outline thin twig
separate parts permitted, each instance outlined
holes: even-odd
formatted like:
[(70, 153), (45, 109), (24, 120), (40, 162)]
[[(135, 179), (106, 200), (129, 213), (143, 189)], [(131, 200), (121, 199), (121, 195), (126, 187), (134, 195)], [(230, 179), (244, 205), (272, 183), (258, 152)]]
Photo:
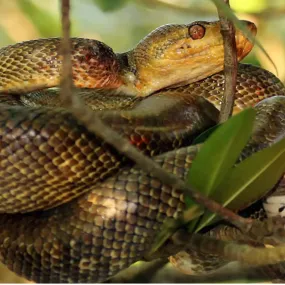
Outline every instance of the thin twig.
[(147, 157), (140, 152), (125, 138), (124, 138), (105, 124), (99, 117), (96, 112), (92, 111), (86, 107), (80, 98), (72, 93), (72, 70), (70, 54), (70, 44), (69, 40), (70, 28), (69, 11), (70, 7), (69, 0), (62, 0), (62, 15), (63, 37), (62, 45), (63, 55), (63, 73), (61, 98), (65, 105), (73, 114), (76, 118), (84, 124), (89, 131), (94, 133), (101, 137), (105, 141), (114, 147), (120, 152), (135, 162), (140, 168), (158, 178), (165, 184), (172, 186), (174, 188), (183, 190), (188, 195), (195, 201), (213, 212), (218, 214), (224, 219), (229, 221), (238, 227), (245, 230), (252, 221), (241, 217), (200, 193), (192, 189), (174, 175), (167, 172), (163, 169), (151, 159)]
[(278, 246), (273, 248), (269, 248), (259, 247), (258, 248), (243, 244), (238, 244), (234, 242), (230, 241), (225, 241), (216, 239), (205, 235), (197, 234), (191, 234), (184, 231), (178, 231), (173, 237), (174, 244), (176, 244), (178, 248), (177, 251), (172, 245), (171, 250), (178, 252), (180, 248), (192, 250), (208, 254), (215, 254), (221, 257), (230, 261), (238, 261), (243, 264), (257, 266), (275, 264), (281, 262), (285, 260), (285, 246)]
[[(190, 196), (194, 201), (220, 216), (224, 219), (229, 221), (241, 229), (246, 230), (251, 222), (251, 220), (243, 218), (231, 211), (223, 207), (219, 204), (206, 196), (186, 185), (185, 182), (180, 179), (175, 175), (167, 172), (151, 159), (140, 152), (124, 138), (108, 126), (100, 119), (96, 113), (88, 110), (82, 112), (82, 108), (79, 107), (82, 103), (77, 102), (80, 104), (71, 107), (72, 112), (75, 116), (78, 119), (87, 127), (89, 131), (95, 133), (105, 141), (113, 146), (121, 153), (125, 155), (137, 164), (142, 169), (148, 173), (150, 173), (155, 177), (161, 180), (165, 184), (177, 189), (183, 190), (185, 194)], [(198, 146), (192, 146), (196, 148), (198, 152)]]
[(273, 248), (255, 247), (245, 244), (240, 244), (234, 241), (217, 239), (209, 236), (194, 233), (190, 233), (187, 231), (182, 229), (175, 232), (167, 243), (157, 252), (149, 260), (158, 258), (156, 257), (172, 256), (183, 250), (190, 252), (198, 252), (200, 253), (219, 256), (221, 259), (229, 261), (237, 261), (244, 265), (262, 266), (275, 264), (285, 260), (285, 248), (284, 244)]
[[(86, 107), (80, 98), (72, 93), (72, 75), (70, 56), (70, 52), (69, 31), (70, 27), (69, 16), (69, 0), (62, 0), (62, 21), (64, 32), (63, 31), (64, 38), (62, 42), (63, 57), (65, 58), (63, 61), (63, 79), (62, 83), (63, 89), (60, 95), (62, 100), (66, 106), (80, 122), (84, 124), (89, 131), (96, 134), (123, 154), (135, 162), (140, 168), (161, 180), (161, 182), (174, 188), (183, 190), (188, 195), (196, 202), (211, 211), (215, 213), (239, 228), (246, 233), (250, 232), (254, 235), (255, 233), (259, 234), (260, 228), (264, 230), (261, 235), (268, 235), (272, 228), (269, 222), (267, 227), (263, 227), (260, 223), (257, 224), (250, 219), (246, 219), (241, 217), (200, 193), (186, 185), (183, 181), (173, 174), (167, 172), (151, 159), (147, 157), (140, 152), (126, 139), (113, 130), (100, 119), (97, 113), (92, 111)], [(197, 145), (192, 147), (198, 151)], [(251, 232), (253, 228), (256, 232)]]
[(64, 104), (68, 106), (73, 103), (71, 101), (73, 97), (72, 94), (73, 87), (72, 72), (71, 50), (70, 33), (70, 25), (71, 27), (69, 15), (70, 7), (70, 0), (62, 0), (61, 3), (62, 7), (61, 8), (62, 33), (63, 35), (61, 47), (62, 61), (62, 66), (61, 85), (60, 92), (61, 92), (60, 96), (62, 99)]
[(69, 0), (62, 0), (62, 15), (63, 37), (62, 45), (63, 55), (63, 73), (61, 98), (65, 105), (79, 121), (83, 123), (88, 130), (96, 134), (123, 154), (135, 162), (140, 168), (158, 178), (165, 184), (172, 186), (174, 188), (183, 190), (188, 195), (196, 202), (202, 205), (209, 210), (217, 214), (226, 220), (245, 231), (247, 231), (251, 224), (252, 220), (243, 218), (200, 193), (192, 189), (174, 175), (165, 171), (151, 159), (147, 157), (140, 152), (126, 139), (113, 130), (102, 121), (97, 114), (86, 107), (80, 98), (72, 93), (72, 69), (70, 55), (70, 43), (69, 39), (70, 31), (70, 25), (69, 14), (70, 4)]
[[(233, 24), (227, 17), (219, 8), (219, 2), (222, 0), (213, 0), (213, 1), (217, 7), (219, 15), (221, 26), (221, 33), (223, 37), (224, 43), (224, 70), (225, 78), (224, 89), (224, 93), (221, 108), (220, 116), (219, 120), (221, 123), (226, 121), (231, 115), (233, 110), (235, 93), (236, 88), (237, 72), (237, 54), (235, 38), (235, 29)], [(225, 4), (229, 5), (229, 0), (224, 0)]]

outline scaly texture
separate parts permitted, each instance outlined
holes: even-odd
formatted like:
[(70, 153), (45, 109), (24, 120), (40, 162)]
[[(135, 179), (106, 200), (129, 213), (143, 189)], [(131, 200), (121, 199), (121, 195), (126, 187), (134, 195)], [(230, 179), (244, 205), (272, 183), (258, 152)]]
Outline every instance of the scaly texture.
[[(220, 22), (195, 22), (187, 25), (165, 25), (155, 30), (142, 40), (134, 49), (122, 54), (115, 54), (111, 48), (99, 41), (89, 39), (71, 38), (72, 52), (73, 80), (76, 87), (81, 88), (95, 88), (121, 89), (128, 93), (142, 96), (146, 96), (164, 87), (183, 82), (192, 82), (209, 76), (223, 69), (223, 44), (222, 37), (219, 32)], [(23, 94), (21, 93), (59, 85), (62, 59), (59, 38), (52, 38), (27, 41), (0, 49), (0, 92)], [(243, 34), (240, 30), (237, 30), (236, 39), (239, 60), (245, 57), (254, 46)], [(205, 34), (199, 39), (192, 39), (191, 28), (197, 25), (203, 27)], [(255, 24), (245, 21), (243, 22), (255, 36), (256, 30)], [(207, 56), (207, 66), (201, 63)]]
[[(279, 79), (271, 73), (263, 69), (251, 65), (239, 64), (238, 69), (237, 80), (234, 109), (234, 114), (249, 106), (253, 106), (262, 100), (273, 96), (284, 95), (285, 91), (285, 87)], [(198, 81), (191, 84), (176, 88), (175, 91), (178, 92), (192, 94), (196, 94), (205, 98), (213, 104), (219, 110), (222, 101), (224, 78), (223, 72), (220, 72), (201, 81)]]
[[(76, 121), (68, 111), (61, 108), (61, 102), (54, 94), (37, 91), (39, 87), (49, 87), (58, 85), (61, 66), (61, 57), (59, 51), (59, 39), (49, 39), (18, 44), (0, 50), (0, 93), (5, 105), (1, 105), (0, 126), (0, 212), (0, 258), (13, 271), (36, 282), (94, 282), (103, 281), (141, 258), (150, 245), (166, 217), (178, 217), (184, 208), (183, 196), (181, 192), (163, 184), (151, 175), (134, 166), (124, 157)], [(193, 136), (215, 123), (217, 111), (209, 102), (215, 102), (222, 93), (223, 78), (222, 74), (207, 76), (223, 69), (223, 47), (218, 23), (196, 22), (188, 25), (169, 25), (158, 29), (141, 41), (136, 48), (126, 53), (115, 55), (110, 48), (97, 41), (72, 38), (73, 58), (73, 79), (77, 87), (116, 89), (116, 92), (79, 90), (79, 94), (93, 110), (106, 108), (113, 109), (117, 101), (122, 111), (100, 112), (102, 119), (122, 134), (146, 154), (153, 156), (176, 148), (180, 149), (154, 157), (155, 161), (168, 171), (184, 179), (196, 151), (195, 147), (180, 148), (191, 143)], [(237, 97), (242, 97), (238, 107), (242, 108), (274, 95), (285, 95), (284, 86), (271, 74), (260, 69), (240, 65)], [(243, 58), (252, 48), (252, 43), (238, 30), (236, 36), (239, 59)], [(128, 96), (133, 93), (142, 97), (171, 85), (185, 85), (175, 89), (165, 89), (145, 99)], [(257, 27), (247, 21), (247, 25), (254, 35)], [(185, 84), (206, 77), (206, 81), (190, 84)], [(196, 28), (202, 32), (198, 38), (194, 32)], [(130, 94), (119, 98), (122, 91)], [(205, 265), (205, 259), (200, 258), (199, 262)], [(206, 55), (209, 64), (203, 64)], [(46, 101), (51, 108), (42, 106)], [(212, 261), (211, 266), (220, 266)], [(36, 91), (29, 94), (25, 91)]]
[[(37, 282), (95, 282), (102, 281), (141, 258), (143, 254), (149, 247), (154, 236), (166, 217), (177, 216), (184, 208), (183, 197), (181, 192), (164, 185), (157, 179), (135, 167), (124, 170), (96, 187), (90, 187), (89, 192), (77, 200), (47, 212), (14, 216), (4, 215), (0, 216), (2, 228), (0, 233), (1, 255), (1, 260), (15, 272)], [(187, 148), (154, 159), (167, 170), (183, 178), (192, 160), (192, 148)]]
[[(37, 282), (95, 282), (102, 281), (141, 258), (143, 254), (150, 246), (156, 233), (167, 217), (178, 217), (184, 209), (183, 192), (162, 184), (158, 179), (136, 167), (122, 169), (118, 174), (107, 179), (100, 184), (89, 188), (89, 192), (77, 199), (67, 204), (48, 211), (18, 215), (1, 215), (0, 247), (1, 259), (10, 269), (19, 274)], [(166, 170), (177, 175), (180, 179), (185, 179), (189, 168), (197, 150), (195, 147), (186, 147), (158, 156), (153, 159)], [(200, 258), (196, 261), (204, 268), (212, 269), (224, 262), (219, 259), (214, 262)], [(285, 98), (273, 98), (272, 105), (280, 104), (285, 105)], [(194, 252), (194, 256), (204, 256)], [(256, 121), (260, 120), (258, 115)], [(263, 121), (265, 127), (267, 122)], [(258, 108), (262, 108), (262, 104)]]
[[(0, 136), (1, 140), (0, 155), (1, 159), (0, 164), (0, 213), (26, 212), (53, 207), (66, 202), (89, 190), (89, 188), (117, 171), (119, 167), (130, 162), (109, 145), (105, 143), (101, 138), (89, 133), (83, 125), (79, 124), (69, 112), (63, 109), (38, 108), (1, 105)], [(194, 103), (195, 98), (181, 96), (174, 98), (167, 96), (156, 96), (161, 106), (160, 112), (158, 104), (155, 113), (144, 113), (144, 106), (139, 105), (130, 111), (112, 112), (101, 112), (100, 114), (103, 120), (121, 133), (129, 138), (131, 142), (147, 155), (153, 156), (189, 144), (198, 132), (215, 124), (202, 110), (198, 103)], [(148, 98), (143, 103), (151, 105), (153, 98)]]
[[(0, 50), (0, 92), (8, 91), (17, 93), (20, 89), (22, 93), (27, 90), (32, 90), (41, 88), (52, 87), (59, 85), (61, 68), (60, 41), (59, 37), (48, 39), (34, 40), (5, 47)], [(119, 74), (120, 67), (116, 56), (110, 47), (101, 42), (94, 40), (78, 38), (71, 39), (72, 47), (73, 80), (76, 82), (77, 87), (82, 88), (90, 88), (101, 87), (118, 88), (122, 83)]]

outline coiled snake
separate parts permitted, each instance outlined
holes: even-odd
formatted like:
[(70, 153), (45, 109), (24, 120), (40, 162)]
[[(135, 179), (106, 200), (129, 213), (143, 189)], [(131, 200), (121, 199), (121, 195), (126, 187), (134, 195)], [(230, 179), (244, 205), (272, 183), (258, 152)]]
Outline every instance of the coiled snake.
[[(180, 191), (164, 185), (150, 174), (141, 170), (99, 138), (89, 132), (63, 107), (55, 90), (39, 89), (58, 86), (60, 77), (61, 57), (59, 53), (60, 39), (44, 39), (17, 44), (0, 50), (0, 90), (1, 94), (0, 133), (1, 137), (0, 152), (0, 251), (1, 261), (18, 274), (36, 282), (96, 282), (103, 281), (140, 259), (149, 248), (153, 239), (166, 217), (177, 217), (184, 209), (183, 195)], [(123, 135), (146, 154), (150, 156), (166, 170), (184, 178), (195, 155), (195, 149), (188, 146), (197, 134), (215, 124), (223, 88), (223, 45), (219, 22), (196, 22), (188, 25), (168, 25), (158, 28), (141, 41), (134, 49), (122, 54), (116, 54), (108, 47), (99, 41), (83, 39), (72, 39), (73, 80), (79, 89), (77, 94), (83, 98), (87, 106), (97, 112), (103, 120)], [(260, 68), (239, 64), (235, 111), (254, 105), (263, 99), (271, 97), (256, 106), (257, 116), (254, 134), (248, 146), (252, 152), (261, 147), (271, 144), (282, 131), (283, 123), (282, 107), (285, 103), (282, 97), (271, 96), (285, 94), (284, 86), (274, 75)], [(253, 44), (237, 29), (236, 40), (239, 61), (248, 54)], [(274, 116), (272, 124), (275, 128), (267, 138), (268, 122)], [(257, 32), (253, 23), (245, 22), (252, 33)]]

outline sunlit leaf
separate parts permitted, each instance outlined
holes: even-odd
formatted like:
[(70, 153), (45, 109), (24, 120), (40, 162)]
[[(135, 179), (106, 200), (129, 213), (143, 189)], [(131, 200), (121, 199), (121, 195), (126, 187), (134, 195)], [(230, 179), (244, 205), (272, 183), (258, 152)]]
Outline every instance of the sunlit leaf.
[(191, 198), (189, 196), (185, 196), (184, 199), (185, 205), (186, 203), (186, 208), (189, 209), (192, 205), (193, 207), (193, 202)]
[(102, 11), (107, 12), (113, 11), (123, 7), (129, 1), (127, 0), (93, 0), (93, 1)]
[(208, 196), (220, 183), (221, 183), (228, 171), (234, 164), (237, 160), (241, 151), (246, 144), (251, 134), (255, 115), (255, 111), (252, 109), (247, 109), (231, 118), (217, 129), (204, 144), (194, 160), (187, 176), (187, 182), (194, 188)]
[[(216, 189), (211, 196), (216, 201), (233, 210), (236, 210), (244, 208), (248, 205), (264, 196), (277, 182), (285, 171), (285, 141), (284, 139), (268, 148), (254, 154), (240, 163), (229, 172), (226, 178)], [(199, 224), (198, 230), (214, 221), (215, 215), (207, 212)]]

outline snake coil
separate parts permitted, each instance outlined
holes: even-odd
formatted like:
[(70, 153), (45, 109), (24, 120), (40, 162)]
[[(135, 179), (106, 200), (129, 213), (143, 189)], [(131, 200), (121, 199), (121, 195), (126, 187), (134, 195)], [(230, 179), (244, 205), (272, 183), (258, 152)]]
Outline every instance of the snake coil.
[[(144, 172), (97, 136), (91, 133), (66, 110), (61, 107), (61, 102), (55, 89), (40, 89), (58, 86), (62, 55), (58, 54), (60, 39), (42, 39), (18, 44), (0, 49), (0, 90), (1, 94), (0, 129), (0, 259), (14, 272), (36, 282), (99, 282), (105, 280), (143, 257), (166, 217), (178, 217), (184, 209), (183, 195), (180, 191), (163, 184), (149, 173)], [(164, 169), (184, 179), (196, 152), (195, 147), (189, 146), (194, 137), (202, 131), (215, 124), (223, 90), (223, 48), (219, 22), (197, 22), (187, 25), (168, 25), (158, 28), (141, 41), (134, 49), (126, 53), (118, 54), (101, 42), (84, 39), (72, 39), (73, 80), (78, 89), (78, 96), (106, 122), (123, 135), (147, 155), (151, 156)], [(248, 145), (248, 152), (253, 152), (258, 146), (273, 143), (266, 136), (268, 118), (277, 110), (274, 121), (277, 129), (272, 136), (277, 136), (283, 127), (282, 107), (285, 99), (272, 97), (285, 94), (284, 86), (274, 75), (260, 68), (239, 64), (235, 112), (269, 98), (257, 105), (256, 134)], [(239, 60), (249, 53), (253, 44), (237, 29), (236, 40)], [(257, 29), (252, 23), (245, 22), (254, 35)], [(200, 257), (197, 262), (204, 263)]]

